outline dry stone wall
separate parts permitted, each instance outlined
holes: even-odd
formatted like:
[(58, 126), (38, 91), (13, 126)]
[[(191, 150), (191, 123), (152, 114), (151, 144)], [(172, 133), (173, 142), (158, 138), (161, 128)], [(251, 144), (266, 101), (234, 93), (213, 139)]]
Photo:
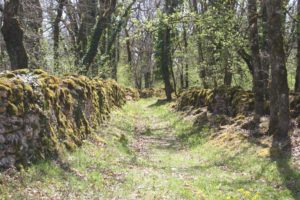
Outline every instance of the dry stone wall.
[(114, 108), (122, 106), (125, 102), (125, 91), (115, 81), (105, 81), (98, 79), (92, 79), (82, 76), (67, 76), (60, 78), (52, 76), (41, 70), (17, 70), (19, 71), (0, 73), (0, 168), (5, 168), (21, 164), (27, 164), (42, 159), (54, 158), (58, 156), (60, 150), (65, 149), (71, 150), (81, 145), (83, 140), (105, 120), (109, 117), (110, 111)]
[(254, 108), (254, 97), (252, 91), (246, 91), (239, 87), (228, 88), (224, 87), (218, 87), (220, 88), (212, 89), (192, 88), (182, 93), (180, 97), (177, 102), (176, 107), (179, 110), (184, 110), (190, 107), (196, 108), (207, 107), (208, 111), (214, 114), (225, 115), (232, 116), (233, 117), (239, 114), (248, 114), (252, 112)]

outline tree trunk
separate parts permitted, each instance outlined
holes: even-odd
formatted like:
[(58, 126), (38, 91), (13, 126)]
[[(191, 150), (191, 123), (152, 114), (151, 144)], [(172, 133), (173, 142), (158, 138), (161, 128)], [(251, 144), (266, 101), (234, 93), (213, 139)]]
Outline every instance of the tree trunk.
[(38, 0), (23, 0), (21, 6), (22, 4), (21, 14), (20, 12), (22, 23), (22, 27), (24, 27), (24, 44), (26, 49), (27, 49), (29, 57), (29, 68), (38, 68), (44, 65), (44, 55), (42, 51), (41, 46), (42, 31), (43, 13), (40, 1)]
[(117, 0), (99, 0), (100, 8), (100, 14), (98, 19), (96, 25), (88, 50), (83, 59), (83, 64), (84, 70), (83, 68), (83, 73), (87, 73), (94, 59), (97, 54), (99, 43), (99, 41), (104, 31), (108, 26), (112, 15), (116, 8), (116, 6)]
[[(208, 84), (206, 78), (207, 74), (206, 73), (206, 68), (204, 64), (203, 65), (204, 57), (202, 48), (202, 44), (200, 36), (197, 36), (197, 51), (198, 53), (197, 64), (199, 68), (199, 76), (202, 82), (204, 88), (208, 88)], [(196, 14), (199, 14), (199, 12), (197, 4), (197, 0), (192, 0), (192, 4), (193, 10)], [(196, 29), (195, 33), (198, 35), (199, 35), (201, 31), (199, 26), (197, 25), (196, 24), (195, 31)], [(204, 5), (204, 8), (201, 10), (205, 11), (207, 9)]]
[(300, 18), (300, 0), (298, 0), (297, 3), (297, 20), (298, 18), (297, 25), (297, 68), (296, 72), (295, 87), (295, 92), (300, 92), (300, 20), (299, 22)]
[[(161, 40), (159, 56), (159, 61), (160, 59), (159, 65), (161, 69), (161, 72), (163, 79), (165, 87), (165, 91), (168, 102), (172, 100), (172, 91), (173, 91), (170, 79), (171, 73), (170, 75), (170, 70), (172, 66), (171, 46), (171, 30), (167, 25), (162, 22), (161, 22), (160, 26), (159, 35), (159, 39)], [(164, 13), (168, 15), (174, 14), (175, 10), (179, 3), (178, 0), (166, 0), (165, 3)], [(176, 84), (175, 82), (174, 80), (174, 84)]]
[(119, 58), (119, 38), (118, 36), (113, 47), (111, 50), (111, 71), (112, 69), (111, 74), (111, 78), (117, 81), (117, 74), (118, 68), (117, 70)]
[(150, 88), (151, 86), (151, 72), (147, 71), (147, 73), (146, 71), (144, 75), (145, 83), (145, 88)]
[(28, 68), (28, 58), (23, 42), (23, 38), (24, 34), (23, 30), (20, 25), (18, 18), (18, 13), (20, 5), (20, 1), (18, 0), (11, 0), (5, 2), (3, 13), (3, 25), (1, 30), (5, 41), (8, 54), (10, 59), (11, 65), (11, 69), (14, 70), (24, 68)]
[(231, 87), (232, 81), (232, 73), (230, 67), (227, 65), (226, 64), (224, 71), (224, 85), (227, 87)]
[(268, 35), (270, 43), (271, 51), (270, 59), (271, 71), (271, 78), (270, 101), (270, 119), (269, 132), (274, 135), (278, 138), (286, 139), (288, 137), (289, 121), (289, 91), (287, 79), (287, 73), (285, 59), (283, 32), (283, 23), (282, 16), (284, 12), (282, 6), (283, 0), (266, 0), (267, 5), (268, 21)]
[(81, 59), (83, 58), (86, 52), (88, 44), (88, 37), (91, 33), (94, 26), (96, 22), (97, 12), (97, 1), (95, 0), (80, 0), (78, 4), (80, 14), (79, 15), (81, 20), (77, 36), (77, 52), (79, 56), (78, 57), (76, 61), (77, 64), (79, 64)]
[(249, 35), (253, 65), (253, 89), (255, 101), (255, 114), (254, 119), (255, 121), (259, 121), (260, 117), (264, 114), (264, 88), (263, 75), (263, 71), (261, 65), (260, 55), (259, 42), (258, 28), (257, 23), (257, 1), (255, 0), (248, 0), (248, 13), (249, 31)]
[(161, 31), (161, 34), (159, 34), (162, 40), (161, 54), (160, 61), (161, 59), (160, 66), (162, 75), (165, 87), (165, 93), (168, 101), (172, 100), (172, 88), (170, 80), (170, 73), (169, 69), (171, 64), (171, 40), (171, 32), (170, 28), (166, 27), (166, 25), (161, 25), (164, 26)]
[(53, 46), (54, 58), (53, 56), (54, 64), (54, 71), (58, 71), (57, 70), (59, 67), (60, 62), (59, 61), (60, 58), (59, 53), (60, 31), (60, 29), (59, 24), (60, 24), (63, 12), (63, 8), (66, 1), (67, 0), (59, 0), (58, 4), (57, 13), (55, 19), (53, 23)]
[(242, 49), (238, 49), (237, 53), (238, 53), (247, 65), (248, 69), (252, 76), (254, 76), (253, 62), (252, 58), (253, 57), (249, 55), (245, 50), (246, 49), (240, 48)]
[[(185, 58), (185, 79), (184, 83), (185, 81), (185, 87), (183, 88), (189, 88), (189, 69), (188, 60), (189, 59)], [(185, 26), (183, 29), (184, 45), (185, 51), (187, 54), (188, 49), (188, 45), (187, 32)]]
[(224, 85), (228, 87), (231, 87), (232, 83), (232, 79), (233, 75), (231, 69), (230, 63), (228, 62), (229, 56), (229, 51), (227, 47), (223, 47), (222, 54), (223, 63), (224, 67)]
[(261, 63), (263, 72), (264, 90), (264, 96), (265, 100), (268, 100), (269, 98), (269, 87), (270, 63), (270, 47), (268, 39), (268, 19), (266, 5), (265, 1), (261, 1), (261, 5), (262, 31), (262, 37), (261, 56)]

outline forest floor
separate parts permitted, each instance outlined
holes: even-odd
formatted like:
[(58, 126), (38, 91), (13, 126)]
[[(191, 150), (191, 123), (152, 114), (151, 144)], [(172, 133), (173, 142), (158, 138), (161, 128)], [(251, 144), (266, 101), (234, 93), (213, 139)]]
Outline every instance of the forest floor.
[[(129, 103), (121, 109), (113, 112), (110, 120), (80, 148), (74, 152), (66, 153), (60, 162), (54, 161), (42, 162), (20, 171), (8, 170), (0, 175), (0, 199), (130, 199), (144, 199), (148, 200), (161, 199), (209, 199), (213, 200), (224, 199), (244, 199), (255, 200), (264, 199), (277, 200), (300, 199), (299, 187), (300, 179), (299, 173), (290, 169), (288, 175), (278, 168), (278, 163), (268, 158), (268, 146), (259, 147), (252, 142), (246, 140), (233, 138), (223, 133), (222, 136), (216, 135), (212, 129), (205, 127), (200, 128), (194, 127), (192, 121), (185, 118), (172, 110), (170, 104), (159, 102), (155, 99), (149, 99)], [(234, 133), (229, 133), (235, 137), (240, 138)]]

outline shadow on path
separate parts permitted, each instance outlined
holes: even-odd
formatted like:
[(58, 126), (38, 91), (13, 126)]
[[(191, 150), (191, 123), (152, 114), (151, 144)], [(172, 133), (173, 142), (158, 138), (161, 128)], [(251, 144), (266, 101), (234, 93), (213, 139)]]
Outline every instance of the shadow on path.
[(273, 140), (271, 150), (271, 159), (276, 163), (279, 174), (280, 173), (282, 180), (286, 187), (291, 193), (293, 197), (297, 200), (300, 200), (300, 172), (295, 169), (291, 166), (290, 161), (292, 153), (292, 148), (291, 139), (289, 136), (288, 138), (284, 140), (275, 136), (273, 136)]

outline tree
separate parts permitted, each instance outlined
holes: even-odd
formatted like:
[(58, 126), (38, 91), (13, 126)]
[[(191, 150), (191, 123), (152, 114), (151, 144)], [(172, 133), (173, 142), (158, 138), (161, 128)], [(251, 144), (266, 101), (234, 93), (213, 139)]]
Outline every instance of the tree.
[(79, 53), (77, 63), (79, 63), (79, 60), (82, 59), (86, 52), (88, 44), (88, 38), (92, 32), (92, 30), (96, 22), (97, 12), (97, 1), (95, 0), (80, 0), (78, 3), (79, 10), (78, 13), (80, 20), (80, 24), (79, 29), (77, 35), (77, 47), (76, 51)]
[(63, 9), (66, 3), (66, 0), (59, 0), (58, 2), (57, 13), (55, 19), (53, 23), (53, 44), (54, 58), (53, 56), (54, 62), (54, 69), (58, 69), (60, 61), (59, 63), (60, 56), (59, 58), (59, 49), (60, 33), (60, 29), (59, 25), (62, 19)]
[(270, 57), (270, 48), (268, 38), (268, 18), (267, 14), (266, 3), (265, 1), (261, 1), (261, 21), (262, 25), (261, 50), (261, 67), (263, 71), (262, 73), (263, 77), (264, 89), (264, 96), (265, 100), (268, 100), (269, 98), (269, 85)]
[(295, 88), (295, 92), (300, 92), (300, 0), (298, 0), (297, 3), (297, 67), (296, 71)]
[(24, 45), (28, 53), (29, 61), (28, 59), (29, 67), (30, 68), (38, 68), (43, 66), (44, 64), (44, 57), (43, 52), (41, 47), (41, 43), (43, 31), (42, 25), (43, 21), (43, 12), (41, 4), (39, 0), (23, 0), (21, 3), (20, 15), (20, 19), (22, 23), (22, 27), (24, 30)]
[(82, 64), (84, 68), (82, 73), (87, 73), (97, 53), (100, 39), (105, 30), (108, 26), (110, 22), (111, 17), (116, 8), (117, 0), (99, 0), (100, 10), (99, 17), (97, 21), (95, 29), (92, 36), (90, 44), (88, 50), (83, 59), (83, 63)]
[(3, 12), (3, 25), (1, 30), (3, 35), (7, 50), (10, 59), (11, 65), (11, 69), (13, 70), (17, 69), (28, 68), (28, 58), (23, 42), (24, 32), (20, 25), (19, 18), (20, 1), (18, 0), (11, 0), (5, 2)]
[[(173, 90), (170, 79), (170, 68), (172, 67), (171, 46), (171, 31), (172, 31), (168, 24), (165, 24), (165, 23), (161, 21), (159, 27), (158, 37), (160, 41), (159, 42), (158, 46), (159, 46), (157, 54), (158, 58), (158, 64), (160, 68), (164, 83), (166, 96), (168, 101), (172, 100), (172, 92)], [(170, 17), (175, 11), (176, 7), (180, 4), (178, 0), (166, 0), (165, 3), (164, 10), (163, 10), (166, 17)]]
[(253, 71), (253, 90), (255, 98), (255, 118), (254, 116), (255, 121), (259, 121), (260, 117), (264, 114), (264, 88), (263, 75), (263, 71), (261, 65), (260, 53), (259, 40), (258, 32), (257, 17), (257, 1), (255, 0), (248, 0), (248, 11), (249, 31), (249, 35), (251, 50), (252, 57)]
[(283, 30), (284, 26), (283, 21), (283, 0), (266, 0), (266, 4), (268, 16), (268, 36), (270, 43), (271, 53), (270, 57), (271, 75), (270, 100), (270, 117), (269, 132), (277, 137), (283, 139), (288, 137), (289, 121), (289, 91), (287, 79), (287, 75), (285, 54), (284, 47)]
[[(208, 85), (206, 79), (206, 68), (204, 64), (203, 63), (204, 59), (203, 50), (203, 45), (201, 39), (202, 38), (198, 35), (201, 33), (200, 27), (199, 27), (196, 22), (195, 28), (195, 32), (197, 35), (197, 51), (198, 53), (197, 64), (199, 68), (199, 77), (201, 78), (202, 84), (204, 88), (208, 88)], [(199, 11), (198, 7), (197, 0), (192, 0), (191, 2), (191, 6), (194, 12), (198, 15), (200, 14)], [(202, 7), (202, 11), (205, 12), (206, 10), (206, 6), (203, 6), (203, 2), (201, 6)]]

